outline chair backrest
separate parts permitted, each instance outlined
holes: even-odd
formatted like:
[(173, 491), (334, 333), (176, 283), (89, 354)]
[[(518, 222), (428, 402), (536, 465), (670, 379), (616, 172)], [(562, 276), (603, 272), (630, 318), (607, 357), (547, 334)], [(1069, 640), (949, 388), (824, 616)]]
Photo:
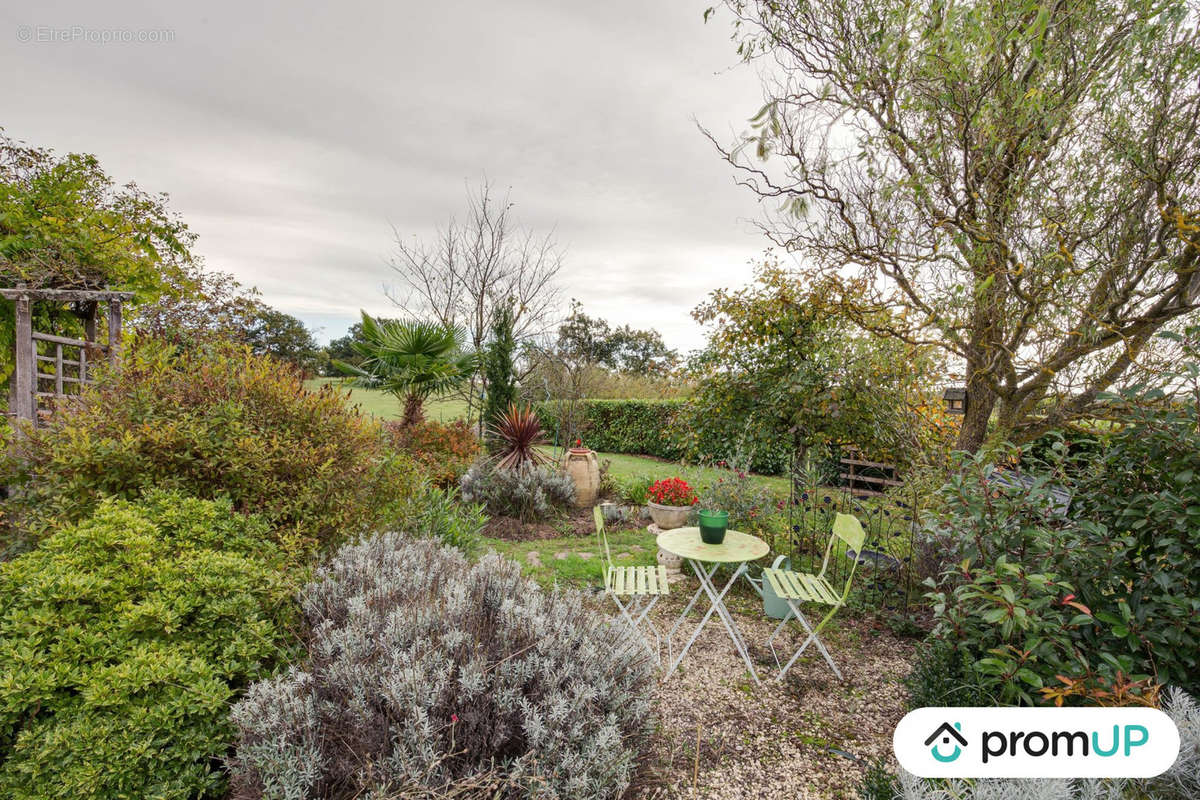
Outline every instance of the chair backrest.
[(607, 581), (607, 573), (612, 567), (612, 560), (606, 533), (605, 522), (603, 512), (600, 506), (593, 507), (593, 514), (598, 540), (598, 544), (602, 545), (605, 555), (606, 566), (603, 571), (606, 583)]
[(845, 583), (842, 596), (843, 601), (848, 595), (851, 584), (862, 555), (862, 550), (865, 543), (866, 534), (860, 522), (855, 516), (838, 512), (835, 516), (834, 522), (819, 575), (823, 577), (826, 571), (835, 541), (839, 539), (845, 544), (847, 549), (854, 551), (855, 557)]

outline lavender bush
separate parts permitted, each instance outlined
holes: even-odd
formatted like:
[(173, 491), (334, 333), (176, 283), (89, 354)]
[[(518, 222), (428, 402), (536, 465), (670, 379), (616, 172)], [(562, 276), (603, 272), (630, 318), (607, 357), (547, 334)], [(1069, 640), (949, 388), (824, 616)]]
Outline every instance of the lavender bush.
[(307, 627), (309, 659), (304, 667), (253, 686), (232, 713), (239, 733), (236, 756), (231, 763), (233, 798), (276, 799), (420, 796), (464, 796), (477, 789), (490, 797), (564, 799), (616, 798), (629, 786), (648, 727), (652, 666), (623, 630), (583, 607), (578, 593), (544, 593), (520, 575), (519, 567), (492, 554), (473, 564), (453, 549), (387, 532), (343, 548), (301, 594)]

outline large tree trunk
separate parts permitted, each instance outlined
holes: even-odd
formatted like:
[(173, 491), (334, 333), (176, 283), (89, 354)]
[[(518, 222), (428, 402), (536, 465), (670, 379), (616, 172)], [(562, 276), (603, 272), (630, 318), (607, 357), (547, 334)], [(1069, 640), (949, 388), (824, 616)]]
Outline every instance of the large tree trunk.
[(423, 407), (423, 402), (420, 396), (414, 393), (410, 393), (405, 397), (404, 404), (404, 410), (401, 425), (404, 427), (409, 427), (418, 424), (424, 420)]
[[(981, 378), (970, 378), (967, 385), (966, 408), (956, 447), (958, 449), (973, 453), (977, 452), (985, 440), (989, 421), (997, 399), (991, 389)], [(969, 365), (968, 374), (973, 376), (979, 373)]]

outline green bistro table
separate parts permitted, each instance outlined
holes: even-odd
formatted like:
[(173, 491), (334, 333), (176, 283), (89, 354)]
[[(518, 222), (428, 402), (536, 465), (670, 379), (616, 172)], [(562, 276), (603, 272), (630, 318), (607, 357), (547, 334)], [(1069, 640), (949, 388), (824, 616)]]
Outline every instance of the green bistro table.
[[(700, 586), (667, 636), (669, 649), (672, 636), (684, 622), (702, 594), (706, 594), (710, 602), (710, 607), (680, 653), (669, 666), (664, 680), (674, 672), (714, 612), (721, 619), (738, 653), (744, 661), (756, 684), (761, 685), (744, 640), (731, 614), (724, 604), (723, 599), (737, 579), (747, 570), (747, 563), (767, 555), (770, 549), (764, 541), (754, 536), (729, 529), (722, 544), (714, 545), (703, 543), (697, 526), (664, 531), (657, 536), (656, 543), (660, 549), (686, 559), (691, 565), (700, 582)], [(711, 578), (722, 564), (738, 564), (732, 576), (719, 593), (716, 589)]]

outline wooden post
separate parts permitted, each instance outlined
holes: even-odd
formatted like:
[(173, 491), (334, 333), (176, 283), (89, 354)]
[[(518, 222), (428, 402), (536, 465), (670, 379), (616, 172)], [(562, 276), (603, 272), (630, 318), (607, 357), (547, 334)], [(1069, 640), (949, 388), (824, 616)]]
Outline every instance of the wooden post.
[(28, 420), (36, 424), (36, 367), (34, 355), (35, 344), (32, 338), (32, 315), (31, 302), (28, 295), (22, 294), (15, 299), (15, 359), (13, 379), (15, 405), (13, 411), (17, 418)]
[(120, 300), (110, 299), (108, 303), (108, 343), (110, 363), (115, 367), (119, 362), (121, 338), (122, 312)]
[(63, 344), (60, 342), (55, 344), (55, 391), (56, 395), (60, 396), (64, 394), (63, 383)]
[(97, 333), (97, 302), (89, 302), (84, 305), (84, 318), (85, 340), (90, 344), (80, 348), (79, 376), (81, 387), (87, 380), (87, 364), (91, 348), (96, 345)]
[(84, 317), (85, 339), (90, 342), (96, 342), (97, 336), (97, 302), (90, 302), (84, 305), (85, 314)]

